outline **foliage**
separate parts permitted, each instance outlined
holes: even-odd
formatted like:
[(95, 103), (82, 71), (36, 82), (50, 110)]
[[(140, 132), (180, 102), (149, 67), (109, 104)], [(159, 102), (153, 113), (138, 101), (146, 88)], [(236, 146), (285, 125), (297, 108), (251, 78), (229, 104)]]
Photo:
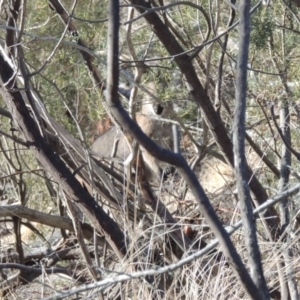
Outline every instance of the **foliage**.
[(252, 45), (258, 49), (259, 50), (266, 49), (271, 36), (273, 35), (273, 31), (275, 30), (275, 21), (272, 14), (271, 10), (267, 8), (263, 7), (259, 9), (258, 9), (257, 13), (254, 14), (251, 20), (252, 35), (251, 38)]
[[(23, 1), (23, 6), (17, 7), (16, 28), (23, 30), (18, 44), (19, 29), (12, 34), (6, 25), (14, 12), (7, 4), (0, 4), (1, 25), (0, 56), (12, 49), (17, 50), (7, 58), (14, 63), (16, 72), (13, 89), (2, 85), (0, 89), (14, 95), (19, 92), (48, 149), (80, 184), (80, 191), (92, 199), (92, 206), (88, 206), (85, 198), (77, 201), (73, 197), (79, 196), (79, 187), (72, 193), (65, 188), (64, 182), (71, 182), (67, 176), (57, 179), (59, 172), (47, 167), (37, 156), (44, 151), (39, 142), (31, 143), (5, 96), (0, 97), (0, 205), (0, 270), (3, 299), (28, 298), (28, 293), (39, 299), (50, 296), (67, 288), (94, 284), (77, 293), (84, 297), (110, 299), (120, 298), (151, 299), (248, 299), (247, 289), (238, 279), (233, 266), (229, 264), (223, 246), (211, 251), (200, 253), (216, 236), (204, 212), (199, 209), (202, 199), (198, 199), (182, 175), (182, 168), (161, 177), (157, 181), (147, 178), (147, 166), (143, 169), (140, 155), (129, 170), (134, 169), (131, 182), (127, 182), (123, 165), (117, 173), (110, 171), (118, 168), (118, 158), (101, 157), (99, 165), (90, 149), (94, 137), (106, 131), (112, 124), (106, 120), (113, 114), (105, 102), (107, 90), (101, 88), (108, 78), (107, 51), (108, 22), (107, 17), (108, 1), (90, 0), (79, 1), (69, 19), (74, 0), (61, 1), (68, 13), (69, 30), (61, 12), (57, 13), (55, 7), (60, 1)], [(232, 4), (209, 1), (181, 3), (151, 0), (152, 7), (166, 6), (155, 12), (164, 25), (182, 48), (182, 53), (172, 54), (154, 27), (147, 22), (148, 12), (140, 18), (139, 6), (135, 7), (133, 19), (128, 20), (131, 2), (121, 1), (119, 42), (120, 98), (124, 107), (129, 108), (128, 95), (137, 81), (138, 93), (133, 102), (139, 110), (150, 97), (144, 90), (150, 90), (164, 108), (173, 103), (174, 111), (164, 119), (162, 128), (148, 135), (159, 143), (169, 137), (154, 138), (173, 122), (179, 126), (182, 154), (192, 168), (224, 227), (240, 220), (234, 168), (230, 163), (235, 159), (227, 154), (231, 153), (236, 82), (236, 61), (239, 51), (238, 27), (228, 28), (229, 21), (238, 22), (239, 14), (233, 19)], [(287, 155), (299, 146), (299, 88), (298, 47), (299, 24), (293, 7), (273, 2), (268, 7), (262, 6), (252, 12), (248, 78), (246, 121), (246, 156), (249, 167), (249, 184), (254, 202), (261, 206), (268, 199), (258, 196), (258, 190), (270, 197), (290, 188), (296, 188), (298, 169), (297, 150), (290, 163)], [(298, 199), (291, 193), (288, 203), (286, 198), (257, 219), (258, 242), (267, 285), (274, 299), (284, 298), (283, 292), (298, 293), (297, 275)], [(243, 229), (239, 229), (231, 237), (235, 250), (242, 257), (244, 265), (249, 269), (249, 255), (246, 250)], [(197, 85), (180, 64), (180, 58), (188, 58), (197, 79), (201, 97), (196, 97)], [(109, 233), (97, 223), (98, 203), (111, 227)], [(114, 239), (115, 229), (125, 236), (124, 249), (119, 249)], [(25, 64), (30, 83), (29, 87), (24, 85), (21, 61)], [(38, 275), (28, 276), (28, 265), (42, 272)], [(9, 34), (13, 36), (15, 44), (6, 45)], [(194, 252), (200, 257), (184, 262)], [(89, 69), (91, 65), (98, 70), (99, 78)], [(140, 79), (137, 75), (137, 66), (144, 71)], [(14, 276), (18, 279), (7, 284), (6, 278)], [(68, 282), (59, 278), (61, 273), (68, 275)], [(273, 124), (275, 118), (282, 131)], [(279, 214), (278, 218), (270, 217), (274, 212)], [(270, 224), (276, 222), (277, 232)], [(272, 117), (271, 106), (276, 107)], [(127, 131), (125, 137), (132, 141)], [(292, 248), (290, 240), (294, 236)], [(73, 297), (66, 293), (63, 297)]]

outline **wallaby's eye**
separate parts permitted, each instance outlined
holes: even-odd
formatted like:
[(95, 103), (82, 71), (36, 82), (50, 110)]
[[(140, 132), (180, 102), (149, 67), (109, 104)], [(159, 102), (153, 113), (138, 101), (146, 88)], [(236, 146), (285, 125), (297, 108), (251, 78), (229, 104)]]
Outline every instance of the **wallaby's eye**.
[(158, 104), (154, 106), (154, 110), (157, 115), (161, 115), (164, 109), (164, 107), (159, 104)]

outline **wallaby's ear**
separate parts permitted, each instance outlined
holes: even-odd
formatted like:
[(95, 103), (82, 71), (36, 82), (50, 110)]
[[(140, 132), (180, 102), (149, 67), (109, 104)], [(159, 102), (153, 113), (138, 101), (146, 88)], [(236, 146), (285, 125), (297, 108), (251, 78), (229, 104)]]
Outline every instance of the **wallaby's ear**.
[(157, 115), (161, 115), (163, 113), (164, 109), (164, 107), (162, 105), (158, 104), (154, 105), (153, 106), (154, 111)]

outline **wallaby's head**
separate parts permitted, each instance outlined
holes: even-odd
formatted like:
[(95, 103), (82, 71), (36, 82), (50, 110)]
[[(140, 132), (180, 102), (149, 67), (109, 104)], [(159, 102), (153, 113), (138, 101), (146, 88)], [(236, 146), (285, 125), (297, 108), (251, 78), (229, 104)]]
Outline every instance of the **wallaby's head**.
[[(161, 117), (165, 118), (169, 117), (172, 109), (172, 106), (170, 102), (167, 102), (163, 103), (159, 102), (148, 95), (146, 95), (142, 102), (141, 112), (142, 114), (150, 117), (152, 116), (157, 117)], [(154, 83), (152, 82), (147, 85), (147, 88), (152, 94), (156, 96), (157, 94), (156, 88)]]

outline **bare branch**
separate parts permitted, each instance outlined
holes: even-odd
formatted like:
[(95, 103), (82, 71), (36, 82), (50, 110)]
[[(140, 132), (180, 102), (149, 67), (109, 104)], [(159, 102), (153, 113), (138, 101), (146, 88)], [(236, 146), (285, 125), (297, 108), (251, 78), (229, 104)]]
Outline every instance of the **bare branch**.
[[(7, 206), (3, 205), (5, 206), (1, 206), (0, 217), (12, 217), (17, 216), (20, 218), (26, 219), (30, 221), (46, 225), (55, 228), (59, 228), (67, 230), (74, 232), (74, 230), (72, 222), (69, 218), (52, 215), (44, 213), (19, 205), (11, 205)], [(89, 240), (91, 240), (93, 236), (93, 227), (86, 223), (81, 224), (83, 232), (84, 237)], [(104, 243), (104, 239), (99, 236), (99, 242), (103, 247)]]
[[(146, 270), (142, 272), (137, 272), (129, 274), (124, 274), (117, 276), (110, 277), (98, 282), (72, 289), (68, 291), (62, 292), (57, 295), (51, 296), (44, 300), (62, 299), (76, 293), (92, 289), (103, 286), (110, 285), (114, 284), (118, 282), (126, 281), (146, 276), (150, 276), (157, 275), (173, 271), (199, 258), (214, 249), (218, 244), (218, 240), (216, 239), (209, 244), (203, 249), (171, 265), (156, 269), (152, 269)], [(296, 184), (293, 188), (284, 191), (273, 197), (269, 199), (261, 206), (254, 210), (253, 214), (257, 215), (266, 209), (267, 207), (272, 206), (284, 199), (293, 195), (300, 191), (300, 184)], [(233, 233), (242, 226), (243, 222), (239, 221), (233, 225), (229, 226), (227, 230), (229, 234)]]
[(238, 195), (243, 224), (245, 242), (247, 251), (248, 253), (251, 276), (261, 294), (260, 299), (270, 299), (270, 298), (263, 272), (261, 261), (261, 257), (257, 242), (255, 218), (253, 216), (252, 205), (252, 201), (247, 181), (247, 170), (245, 154), (245, 123), (246, 103), (247, 81), (247, 69), (250, 34), (250, 1), (248, 0), (241, 1), (239, 10), (240, 14), (239, 41), (239, 52), (237, 68), (236, 93), (233, 129), (233, 143), (235, 172), (236, 174)]
[(271, 104), (270, 109), (273, 121), (274, 121), (274, 124), (283, 142), (288, 150), (299, 160), (300, 160), (300, 153), (293, 149), (286, 139), (283, 133), (277, 123), (274, 111), (274, 104)]
[[(219, 240), (225, 255), (229, 263), (235, 272), (236, 276), (242, 283), (246, 290), (254, 299), (258, 299), (260, 294), (251, 279), (228, 235), (224, 229), (211, 204), (199, 183), (197, 177), (191, 170), (182, 156), (161, 148), (145, 135), (137, 125), (129, 116), (122, 106), (118, 97), (118, 81), (119, 73), (117, 61), (118, 54), (119, 20), (119, 5), (118, 1), (109, 1), (109, 8), (108, 46), (108, 58), (107, 91), (107, 104), (116, 120), (126, 131), (130, 132), (135, 139), (152, 155), (160, 160), (176, 166), (178, 170), (185, 179), (198, 202), (200, 209), (214, 233)], [(152, 14), (147, 15), (151, 16)]]
[[(200, 82), (198, 77), (188, 55), (178, 55), (184, 52), (181, 46), (174, 37), (155, 12), (150, 13), (145, 16), (146, 21), (150, 24), (152, 29), (163, 44), (168, 52), (173, 55), (174, 59), (182, 73), (185, 77), (191, 88), (191, 94), (195, 102), (201, 109), (204, 115), (204, 118), (218, 145), (224, 154), (228, 163), (232, 166), (234, 166), (232, 143), (229, 137), (220, 117), (215, 110), (205, 90)], [(261, 204), (268, 198), (267, 193), (253, 173), (251, 169), (247, 166), (247, 181), (257, 201)], [(276, 235), (276, 229), (278, 225), (278, 219), (268, 218), (267, 220), (268, 224), (271, 229), (273, 234)], [(150, 7), (144, 0), (131, 0), (130, 3), (140, 6), (141, 4), (145, 8)], [(275, 209), (271, 208), (269, 212), (267, 212), (267, 216), (271, 217), (278, 214)], [(143, 14), (144, 9), (136, 8)], [(173, 160), (175, 167), (177, 159)], [(163, 157), (161, 156), (160, 160), (164, 161)]]

